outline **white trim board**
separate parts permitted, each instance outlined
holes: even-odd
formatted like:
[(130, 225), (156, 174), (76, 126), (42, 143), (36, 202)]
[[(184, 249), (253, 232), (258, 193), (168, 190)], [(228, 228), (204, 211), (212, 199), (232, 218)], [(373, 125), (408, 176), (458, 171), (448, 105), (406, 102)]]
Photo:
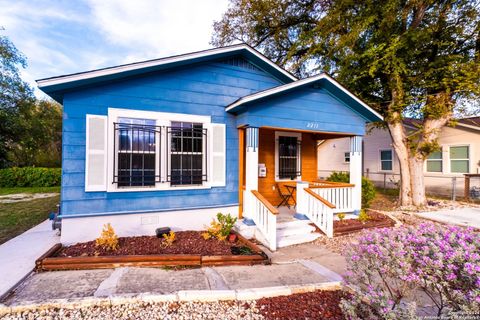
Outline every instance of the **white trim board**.
[(61, 76), (37, 80), (38, 87), (41, 88), (48, 86), (63, 84), (70, 82), (95, 78), (119, 73), (129, 71), (137, 70), (145, 68), (158, 66), (200, 58), (212, 56), (218, 54), (233, 52), (242, 50), (246, 50), (257, 57), (289, 78), (294, 81), (298, 79), (268, 59), (256, 50), (244, 44), (239, 44), (226, 47), (217, 48), (191, 53), (140, 62), (112, 67), (80, 73)]
[(269, 89), (246, 96), (239, 99), (233, 103), (228, 106), (225, 110), (229, 111), (237, 107), (246, 103), (254, 101), (268, 96), (311, 83), (315, 82), (322, 79), (325, 79), (341, 90), (369, 111), (379, 118), (379, 120), (383, 120), (383, 117), (377, 112), (370, 107), (349, 91), (334, 79), (325, 73), (321, 73), (321, 74), (296, 81), (288, 84), (282, 85)]

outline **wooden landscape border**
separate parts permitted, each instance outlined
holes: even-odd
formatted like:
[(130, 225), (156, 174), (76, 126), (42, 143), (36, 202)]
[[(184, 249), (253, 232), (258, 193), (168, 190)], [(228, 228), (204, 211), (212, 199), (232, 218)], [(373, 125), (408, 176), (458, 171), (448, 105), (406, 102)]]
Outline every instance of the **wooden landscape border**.
[(109, 256), (91, 256), (69, 257), (55, 257), (54, 255), (62, 248), (62, 244), (56, 244), (36, 261), (36, 271), (43, 271), (66, 270), (94, 269), (105, 269), (130, 266), (133, 267), (150, 267), (173, 266), (219, 266), (242, 265), (269, 264), (269, 259), (258, 246), (235, 232), (239, 240), (257, 254), (250, 255), (228, 255), (210, 256), (179, 254), (139, 255)]
[(395, 221), (386, 215), (382, 213), (375, 210), (369, 209), (367, 209), (368, 211), (373, 212), (380, 214), (381, 214), (386, 217), (389, 221), (381, 222), (372, 226), (347, 226), (340, 228), (334, 226), (334, 236), (338, 236), (356, 232), (358, 232), (365, 229), (382, 228), (389, 227), (394, 227), (395, 225)]

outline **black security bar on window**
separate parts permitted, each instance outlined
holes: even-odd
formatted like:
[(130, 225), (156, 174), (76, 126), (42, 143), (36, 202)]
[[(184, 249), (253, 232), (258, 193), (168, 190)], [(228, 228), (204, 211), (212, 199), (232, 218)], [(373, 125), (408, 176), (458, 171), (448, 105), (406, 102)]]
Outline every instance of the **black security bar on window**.
[(171, 186), (194, 185), (200, 185), (207, 180), (207, 130), (201, 123), (179, 122), (172, 122), (172, 126), (166, 127), (167, 133), (168, 149), (167, 158), (167, 180)]
[(149, 125), (122, 123), (114, 123), (114, 146), (113, 183), (118, 185), (118, 187), (142, 187), (155, 186), (155, 182), (162, 182), (160, 174), (156, 174), (157, 150), (161, 150), (161, 144), (160, 140), (162, 127)]
[(283, 179), (290, 179), (294, 180), (301, 175), (301, 140), (297, 139), (297, 137), (279, 136), (278, 141), (279, 150), (278, 151), (278, 178)]

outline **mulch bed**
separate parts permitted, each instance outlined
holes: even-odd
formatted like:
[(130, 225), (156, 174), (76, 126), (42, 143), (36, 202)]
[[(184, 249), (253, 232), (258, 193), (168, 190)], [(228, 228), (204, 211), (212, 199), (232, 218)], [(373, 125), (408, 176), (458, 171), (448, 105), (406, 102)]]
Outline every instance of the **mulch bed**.
[(290, 319), (294, 320), (303, 319), (345, 319), (339, 306), (340, 300), (346, 296), (344, 292), (338, 290), (336, 291), (319, 291), (282, 296), (270, 298), (265, 298), (257, 300), (257, 307), (262, 315), (268, 320), (285, 319)]
[(359, 231), (363, 229), (374, 228), (393, 227), (396, 222), (389, 217), (379, 212), (371, 210), (368, 210), (369, 220), (362, 222), (357, 219), (346, 219), (342, 221), (334, 221), (333, 225), (334, 235), (340, 235), (348, 233), (353, 232)]
[(119, 237), (119, 248), (114, 251), (101, 248), (96, 246), (95, 241), (91, 241), (77, 244), (65, 247), (56, 253), (56, 257), (102, 256), (145, 255), (168, 254), (187, 254), (210, 255), (232, 255), (232, 247), (241, 247), (246, 245), (240, 242), (232, 243), (225, 241), (220, 241), (216, 239), (205, 240), (202, 236), (200, 231), (180, 231), (175, 233), (176, 239), (172, 245), (168, 246), (165, 245), (165, 239), (154, 236)]

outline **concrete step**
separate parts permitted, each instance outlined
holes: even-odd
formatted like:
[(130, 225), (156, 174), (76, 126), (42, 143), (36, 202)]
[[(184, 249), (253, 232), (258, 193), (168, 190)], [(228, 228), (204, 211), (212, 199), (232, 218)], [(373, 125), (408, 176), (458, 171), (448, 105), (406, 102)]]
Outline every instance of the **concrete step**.
[(317, 229), (316, 228), (312, 226), (307, 224), (308, 225), (303, 225), (291, 228), (277, 228), (277, 237), (289, 236), (294, 235), (303, 235), (308, 234), (315, 231)]
[(279, 237), (277, 235), (277, 247), (279, 248), (297, 244), (305, 243), (313, 241), (320, 237), (320, 233), (309, 233), (307, 234), (295, 235)]
[(301, 227), (307, 226), (312, 222), (309, 220), (291, 220), (293, 221), (283, 222), (277, 223), (277, 230), (280, 229), (296, 228)]

